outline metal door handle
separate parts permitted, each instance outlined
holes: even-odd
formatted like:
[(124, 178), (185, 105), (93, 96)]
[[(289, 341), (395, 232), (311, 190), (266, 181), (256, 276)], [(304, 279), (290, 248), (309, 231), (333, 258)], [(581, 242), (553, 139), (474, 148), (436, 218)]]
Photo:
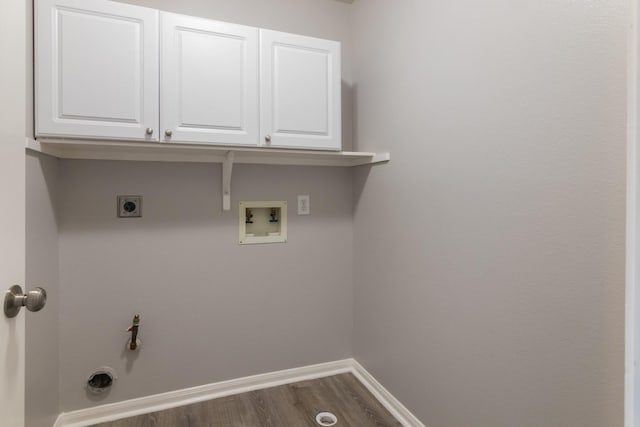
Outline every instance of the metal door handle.
[(18, 285), (13, 285), (10, 289), (6, 291), (4, 301), (4, 312), (7, 318), (11, 318), (15, 317), (23, 306), (27, 308), (27, 310), (34, 312), (40, 311), (45, 306), (47, 298), (47, 293), (43, 288), (37, 287), (30, 291), (24, 294), (22, 288)]

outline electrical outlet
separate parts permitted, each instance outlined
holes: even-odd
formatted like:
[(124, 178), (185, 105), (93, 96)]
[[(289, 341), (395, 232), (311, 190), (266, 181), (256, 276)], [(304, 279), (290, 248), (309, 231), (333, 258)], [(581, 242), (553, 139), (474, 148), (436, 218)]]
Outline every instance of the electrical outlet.
[(310, 196), (308, 195), (298, 195), (297, 200), (297, 211), (298, 215), (310, 215)]
[(142, 217), (142, 196), (125, 195), (123, 196), (118, 196), (118, 217)]

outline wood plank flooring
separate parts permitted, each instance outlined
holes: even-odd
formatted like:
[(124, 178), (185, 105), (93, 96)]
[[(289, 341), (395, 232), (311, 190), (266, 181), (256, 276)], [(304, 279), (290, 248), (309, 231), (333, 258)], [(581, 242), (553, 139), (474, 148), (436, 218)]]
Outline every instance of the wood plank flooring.
[(327, 411), (336, 415), (338, 419), (337, 427), (386, 427), (401, 425), (352, 374), (347, 373), (329, 377), (290, 384), (220, 398), (195, 404), (95, 425), (94, 427), (287, 427), (311, 427), (318, 426), (315, 420), (317, 413)]

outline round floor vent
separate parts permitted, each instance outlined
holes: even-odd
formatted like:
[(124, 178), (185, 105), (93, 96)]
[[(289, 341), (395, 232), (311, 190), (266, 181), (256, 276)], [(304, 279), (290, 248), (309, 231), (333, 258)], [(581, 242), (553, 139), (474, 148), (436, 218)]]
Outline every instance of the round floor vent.
[(338, 423), (337, 422), (337, 418), (333, 413), (327, 412), (321, 412), (317, 414), (316, 419), (317, 424), (321, 426), (333, 426)]

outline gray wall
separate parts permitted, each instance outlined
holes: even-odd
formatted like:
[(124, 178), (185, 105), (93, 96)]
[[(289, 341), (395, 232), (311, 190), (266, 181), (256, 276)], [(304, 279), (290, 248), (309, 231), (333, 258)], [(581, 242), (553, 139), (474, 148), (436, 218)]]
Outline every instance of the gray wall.
[[(64, 411), (271, 371), (342, 359), (351, 356), (353, 302), (352, 179), (349, 169), (234, 165), (231, 212), (221, 212), (221, 165), (64, 160), (60, 165), (60, 390), (60, 411)], [(238, 245), (238, 202), (242, 200), (287, 200), (289, 205), (288, 238), (287, 244)], [(105, 365), (115, 368), (120, 377), (109, 395), (99, 400), (89, 399), (82, 388), (91, 369)], [(116, 197), (119, 193), (143, 195), (143, 217), (139, 219), (116, 219)], [(141, 350), (135, 353), (125, 350), (128, 326), (134, 313), (141, 313)], [(312, 210), (311, 216), (295, 215), (296, 194), (310, 194)]]
[[(346, 169), (282, 167), (234, 166), (232, 188), (232, 212), (221, 212), (220, 165), (63, 161), (60, 167), (60, 272), (61, 276), (60, 359), (60, 411), (65, 411), (254, 374), (350, 357), (353, 317), (352, 173)], [(130, 0), (126, 2), (169, 11), (337, 40), (343, 42), (344, 139), (346, 149), (351, 145), (350, 44), (349, 5), (332, 1), (302, 0), (199, 1)], [(239, 247), (237, 208), (239, 200), (287, 200), (289, 204), (289, 243)], [(105, 365), (115, 367), (120, 377), (110, 394), (101, 399), (90, 399), (82, 389), (90, 370)], [(144, 218), (119, 220), (115, 216), (116, 194), (140, 194), (144, 196)], [(124, 350), (127, 337), (125, 331), (134, 313), (142, 313), (141, 350), (136, 356)], [(295, 216), (296, 194), (311, 195), (312, 216)]]
[[(128, 0), (133, 4), (343, 41), (343, 119), (346, 148), (350, 148), (353, 129), (355, 149), (393, 152), (391, 164), (353, 171), (330, 168), (235, 166), (232, 212), (220, 211), (220, 165), (60, 161), (58, 225), (60, 245), (60, 411), (66, 411), (204, 383), (354, 356), (430, 427), (583, 426), (622, 426), (623, 384), (625, 81), (625, 1), (572, 2), (568, 0), (470, 2), (361, 0), (349, 5), (327, 0), (213, 1)], [(289, 244), (244, 247), (236, 245), (238, 200), (287, 200), (290, 205)], [(82, 389), (91, 368), (112, 365), (121, 375), (110, 396), (91, 401)], [(123, 220), (115, 219), (116, 194), (143, 194), (144, 218)], [(141, 350), (134, 355), (124, 350), (128, 323), (135, 312), (142, 313)], [(33, 158), (26, 164), (39, 193), (56, 182)], [(296, 194), (311, 194), (312, 216), (298, 218), (293, 210)], [(45, 207), (45, 227), (54, 228), (46, 202)]]
[(48, 294), (47, 304), (43, 310), (37, 313), (24, 313), (26, 324), (26, 427), (48, 427), (52, 426), (59, 412), (59, 338), (58, 327), (59, 303), (59, 281), (58, 232), (56, 210), (58, 166), (58, 160), (51, 157), (28, 152), (26, 158), (26, 288), (29, 290), (36, 286), (44, 287)]
[[(57, 159), (27, 151), (25, 158), (26, 190), (26, 245), (25, 249), (26, 263), (25, 288), (29, 290), (38, 285), (46, 289), (48, 296), (46, 307), (38, 313), (28, 313), (23, 309), (26, 332), (25, 337), (25, 426), (30, 427), (49, 427), (53, 425), (59, 413), (59, 325), (58, 318), (59, 276), (58, 235), (56, 211), (58, 163)], [(32, 2), (27, 2), (27, 63), (25, 67), (25, 73), (27, 81), (26, 98), (26, 136), (33, 138), (33, 101)]]
[(430, 427), (501, 427), (622, 426), (623, 420), (625, 148), (625, 45), (628, 2), (622, 0), (578, 2), (568, 0), (464, 2), (410, 0), (396, 1), (371, 0), (354, 2), (354, 83), (356, 87), (356, 148), (392, 150), (391, 164), (357, 172), (355, 179), (355, 357)]

